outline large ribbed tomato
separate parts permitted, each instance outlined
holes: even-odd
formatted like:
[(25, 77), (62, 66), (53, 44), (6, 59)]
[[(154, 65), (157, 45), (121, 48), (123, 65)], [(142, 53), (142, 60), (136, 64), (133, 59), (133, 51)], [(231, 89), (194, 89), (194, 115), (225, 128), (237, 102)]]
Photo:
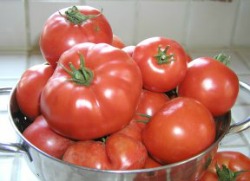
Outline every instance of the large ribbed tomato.
[(85, 42), (102, 43), (107, 43), (111, 44), (113, 35), (111, 27), (108, 21), (105, 17), (99, 10), (89, 6), (74, 6), (70, 8), (65, 8), (58, 11), (52, 14), (46, 21), (41, 34), (40, 39), (40, 48), (43, 55), (48, 62), (54, 67), (55, 67), (58, 60), (61, 54), (66, 50), (79, 43)]
[(59, 61), (59, 66), (57, 66), (53, 75), (47, 83), (41, 97), (41, 110), (44, 116), (53, 130), (67, 137), (79, 140), (85, 140), (97, 138), (110, 134), (119, 130), (129, 123), (133, 117), (139, 100), (142, 89), (142, 80), (140, 71), (137, 65), (129, 55), (120, 49), (104, 43), (97, 44), (91, 43), (83, 43), (75, 46), (63, 53)]

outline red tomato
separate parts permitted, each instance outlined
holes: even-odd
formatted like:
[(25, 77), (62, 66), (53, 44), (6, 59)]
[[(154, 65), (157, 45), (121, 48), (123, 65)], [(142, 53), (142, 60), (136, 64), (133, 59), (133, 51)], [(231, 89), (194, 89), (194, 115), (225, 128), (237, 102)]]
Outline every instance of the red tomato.
[(48, 62), (54, 67), (56, 66), (56, 62), (58, 61), (61, 54), (68, 49), (77, 44), (82, 42), (105, 43), (111, 44), (113, 35), (111, 27), (108, 21), (102, 13), (98, 10), (92, 7), (88, 6), (74, 6), (70, 8), (65, 8), (58, 11), (51, 15), (46, 21), (41, 34), (40, 41), (40, 48), (43, 55)]
[[(139, 68), (130, 56), (123, 51), (110, 45), (106, 44), (83, 43), (75, 46), (71, 49), (65, 52), (61, 57), (59, 61), (61, 66), (57, 66), (53, 75), (46, 85), (42, 93), (41, 100), (41, 109), (49, 124), (55, 131), (67, 137), (79, 140), (85, 140), (99, 138), (117, 131), (124, 127), (132, 120), (137, 106), (142, 88), (142, 80)], [(70, 73), (72, 68), (74, 73)]]
[(193, 99), (189, 98), (179, 97), (180, 98), (175, 98), (169, 101), (150, 119), (142, 133), (142, 138), (145, 145), (149, 153), (155, 158), (161, 162), (165, 164), (172, 163), (184, 160), (193, 156), (199, 153), (205, 149), (212, 144), (215, 138), (216, 128), (214, 120), (211, 114), (204, 105)]
[(183, 79), (186, 73), (187, 68), (186, 55), (184, 50), (180, 44), (174, 40), (162, 37), (153, 37), (144, 40), (137, 44), (133, 54), (133, 58), (137, 63), (140, 68), (142, 73), (143, 83), (144, 88), (156, 92), (166, 92), (175, 88)]
[(135, 46), (131, 45), (129, 46), (125, 46), (127, 47), (122, 48), (122, 50), (129, 54), (132, 58), (133, 57), (133, 53), (135, 48)]
[(238, 95), (239, 89), (239, 81), (237, 75), (229, 68), (219, 61), (209, 57), (203, 57), (195, 59), (188, 64), (188, 70), (186, 75), (184, 79), (181, 83), (178, 88), (178, 92), (179, 96), (190, 97), (195, 99), (199, 101), (205, 105), (211, 112), (215, 116), (222, 115), (230, 110), (234, 104)]
[(54, 70), (50, 65), (44, 64), (39, 64), (41, 65), (36, 65), (31, 67), (24, 72), (17, 85), (16, 90), (16, 96), (17, 102), (22, 113), (26, 115), (29, 119), (33, 120), (34, 119), (39, 115), (40, 115), (40, 96), (43, 89), (47, 81), (51, 76), (52, 75)]
[[(250, 179), (250, 158), (239, 152), (231, 151), (220, 151), (222, 152), (217, 152), (214, 158), (208, 168), (208, 169), (202, 177), (200, 181), (217, 181), (218, 179), (222, 180), (233, 181), (249, 181)], [(225, 175), (223, 176), (220, 174), (219, 176), (216, 172), (216, 166), (217, 164), (221, 172), (222, 170), (223, 172), (222, 165), (226, 166), (225, 167)], [(231, 172), (231, 177), (228, 172)]]
[(147, 156), (147, 151), (144, 145), (140, 141), (136, 140), (131, 137), (121, 133), (115, 133), (108, 137), (105, 143), (100, 141), (81, 141), (77, 142), (69, 147), (63, 156), (63, 160), (77, 165), (82, 166), (99, 169), (125, 170), (132, 169), (138, 169), (143, 167), (145, 163)]
[(23, 133), (23, 136), (35, 146), (39, 149), (52, 156), (61, 159), (66, 149), (74, 142), (62, 136), (57, 134), (51, 130), (47, 123), (45, 119), (41, 114), (40, 116), (39, 116), (35, 119), (33, 123), (26, 128)]
[(113, 40), (111, 44), (113, 46), (121, 49), (125, 47), (125, 44), (124, 43), (117, 35), (113, 34)]

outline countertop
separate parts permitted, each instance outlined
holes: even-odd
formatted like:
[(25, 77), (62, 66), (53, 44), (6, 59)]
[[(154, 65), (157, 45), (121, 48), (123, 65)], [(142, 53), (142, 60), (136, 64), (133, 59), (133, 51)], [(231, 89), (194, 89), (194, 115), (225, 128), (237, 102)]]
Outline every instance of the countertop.
[[(16, 83), (24, 71), (29, 67), (36, 64), (43, 63), (44, 61), (42, 57), (39, 53), (11, 52), (0, 52), (0, 64), (1, 68), (0, 75), (0, 87), (13, 87)], [(32, 173), (27, 165), (24, 155), (8, 153), (0, 151), (0, 181), (38, 181), (38, 178)], [(222, 51), (231, 56), (231, 62), (230, 66), (237, 74), (240, 80), (246, 83), (250, 84), (250, 49), (223, 49)], [(248, 156), (250, 156), (250, 129), (234, 134), (226, 135), (220, 143), (219, 150), (230, 150), (239, 151)], [(9, 96), (7, 95), (0, 95), (0, 143), (15, 143), (17, 140), (15, 133), (11, 126), (8, 118), (7, 107)], [(247, 118), (250, 114), (250, 93), (241, 89), (236, 103), (232, 109), (232, 117), (233, 123), (241, 121)], [(202, 56), (213, 56), (220, 52), (217, 50), (190, 50), (189, 52), (192, 57), (195, 58)]]

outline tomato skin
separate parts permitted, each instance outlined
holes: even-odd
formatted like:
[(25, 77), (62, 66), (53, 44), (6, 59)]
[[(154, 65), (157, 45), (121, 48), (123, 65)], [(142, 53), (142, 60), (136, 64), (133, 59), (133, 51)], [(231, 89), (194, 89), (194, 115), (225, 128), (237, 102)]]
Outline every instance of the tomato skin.
[(81, 24), (80, 25), (76, 25), (72, 23), (64, 17), (66, 12), (69, 8), (65, 8), (60, 10), (52, 14), (46, 21), (41, 34), (40, 39), (40, 48), (41, 52), (46, 60), (54, 67), (56, 67), (56, 63), (59, 59), (60, 55), (65, 51), (75, 45), (79, 43), (85, 42), (102, 43), (106, 43), (111, 44), (113, 35), (111, 27), (107, 19), (99, 10), (89, 6), (77, 6), (78, 10), (83, 14), (88, 15), (96, 15), (101, 14), (94, 18), (89, 19)]
[(178, 92), (179, 96), (190, 97), (196, 99), (205, 105), (211, 112), (215, 116), (222, 115), (230, 110), (234, 104), (237, 98), (239, 90), (239, 81), (237, 75), (230, 69), (220, 62), (212, 58), (208, 57), (202, 57), (196, 59), (192, 61), (188, 64), (188, 70), (186, 75), (184, 79), (178, 87)]
[(31, 67), (26, 70), (21, 77), (17, 85), (16, 90), (16, 96), (17, 102), (22, 113), (26, 115), (30, 120), (34, 120), (36, 117), (40, 115), (40, 96), (43, 89), (48, 80), (52, 75), (54, 70), (51, 65), (44, 64), (40, 64)]
[(142, 142), (132, 138), (126, 135), (117, 133), (119, 134), (114, 134), (108, 137), (106, 141), (106, 151), (108, 155), (111, 162), (111, 168), (115, 170), (124, 170), (139, 169), (144, 167), (147, 156), (147, 151), (145, 147), (142, 143)]
[(215, 154), (214, 158), (209, 166), (207, 170), (200, 180), (201, 181), (217, 181), (218, 179), (218, 177), (216, 173), (216, 168), (215, 166), (217, 163), (220, 168), (221, 168), (222, 165), (224, 165), (229, 169), (234, 172), (241, 171), (246, 171), (248, 172), (243, 172), (241, 173), (237, 176), (235, 181), (248, 181), (250, 177), (250, 158), (239, 152), (233, 151), (220, 151)]
[(102, 169), (121, 170), (125, 170), (138, 169), (143, 167), (145, 163), (147, 156), (147, 151), (145, 147), (142, 142), (137, 140), (132, 137), (126, 135), (121, 133), (115, 133), (106, 138), (105, 143), (100, 141), (92, 141), (94, 140), (86, 141), (79, 141), (69, 147), (63, 156), (63, 160), (70, 163), (91, 168)]
[(61, 159), (64, 153), (68, 147), (72, 144), (73, 144), (73, 141), (62, 136), (57, 134), (51, 130), (47, 123), (45, 119), (42, 115), (40, 115), (24, 130), (23, 135), (25, 138), (38, 148), (51, 156)]
[(133, 54), (135, 47), (134, 45), (129, 45), (131, 46), (126, 46), (123, 48), (121, 49), (130, 55), (132, 58), (133, 56)]
[(42, 93), (41, 100), (41, 109), (49, 124), (53, 130), (65, 136), (78, 140), (88, 140), (102, 137), (118, 131), (129, 123), (133, 117), (138, 103), (142, 87), (142, 81), (140, 71), (138, 67), (131, 57), (121, 50), (110, 45), (106, 44), (83, 43), (75, 46), (71, 49), (65, 52), (61, 57), (59, 61), (65, 68), (69, 69), (69, 61), (78, 69), (80, 65), (79, 53), (83, 55), (86, 67), (90, 69), (93, 73), (93, 80), (89, 86), (80, 85), (74, 82), (70, 81), (71, 77), (61, 66), (57, 67), (53, 75), (46, 85)]
[(79, 141), (73, 144), (69, 147), (68, 148), (63, 156), (63, 160), (70, 163), (77, 165), (86, 167), (91, 168), (101, 169), (105, 170), (110, 168), (110, 164), (107, 156), (104, 143), (100, 141), (96, 141), (90, 140), (88, 141)]
[(158, 161), (162, 162), (164, 164), (177, 162), (189, 158), (202, 151), (213, 143), (214, 139), (215, 139), (216, 129), (214, 120), (211, 114), (207, 109), (207, 108), (197, 101), (190, 98), (179, 97), (173, 99), (169, 101), (150, 119), (142, 133), (142, 138), (145, 145), (150, 154)]
[(113, 35), (113, 39), (111, 45), (113, 46), (121, 49), (125, 47), (125, 45), (123, 41), (122, 42), (121, 38), (114, 34)]
[[(144, 88), (151, 91), (158, 92), (166, 92), (175, 88), (183, 79), (186, 73), (187, 68), (186, 55), (185, 51), (179, 43), (171, 39), (166, 38), (162, 37), (153, 37), (144, 40), (137, 44), (134, 50), (133, 58), (137, 63), (140, 68), (142, 73), (143, 83)], [(158, 53), (158, 48), (161, 47), (162, 52), (168, 45), (169, 47), (167, 51), (163, 56), (169, 56), (173, 55), (173, 57), (168, 59), (168, 63), (159, 64), (155, 57)]]

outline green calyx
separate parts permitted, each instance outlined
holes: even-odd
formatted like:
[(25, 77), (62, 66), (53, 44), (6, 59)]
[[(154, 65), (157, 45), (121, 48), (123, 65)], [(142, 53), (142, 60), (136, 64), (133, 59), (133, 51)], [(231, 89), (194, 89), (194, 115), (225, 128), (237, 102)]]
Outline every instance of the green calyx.
[(244, 171), (240, 171), (234, 172), (232, 171), (224, 165), (222, 165), (222, 168), (219, 168), (218, 164), (216, 164), (216, 172), (218, 177), (218, 181), (236, 181), (237, 176), (243, 172), (246, 172)]
[(226, 55), (222, 53), (219, 54), (215, 56), (214, 55), (214, 59), (218, 60), (219, 61), (225, 65), (228, 66), (230, 63), (230, 56)]
[(78, 69), (76, 69), (72, 63), (71, 61), (69, 64), (70, 70), (65, 67), (61, 64), (60, 64), (63, 69), (69, 74), (71, 75), (71, 79), (70, 80), (80, 85), (88, 86), (92, 83), (94, 76), (92, 71), (86, 67), (85, 68), (84, 58), (82, 54), (79, 54), (80, 62), (80, 68)]
[(96, 15), (85, 15), (79, 11), (79, 9), (75, 6), (74, 6), (70, 8), (66, 11), (65, 10), (65, 15), (63, 15), (59, 12), (60, 15), (64, 17), (72, 23), (76, 25), (79, 25), (90, 19), (95, 18), (101, 15), (102, 13), (102, 12)]
[(167, 52), (169, 48), (169, 46), (166, 46), (165, 49), (162, 50), (161, 46), (158, 46), (158, 51), (156, 55), (154, 57), (156, 58), (157, 62), (159, 65), (164, 64), (170, 63), (170, 62), (174, 61), (173, 57), (175, 56), (173, 54), (167, 55)]

